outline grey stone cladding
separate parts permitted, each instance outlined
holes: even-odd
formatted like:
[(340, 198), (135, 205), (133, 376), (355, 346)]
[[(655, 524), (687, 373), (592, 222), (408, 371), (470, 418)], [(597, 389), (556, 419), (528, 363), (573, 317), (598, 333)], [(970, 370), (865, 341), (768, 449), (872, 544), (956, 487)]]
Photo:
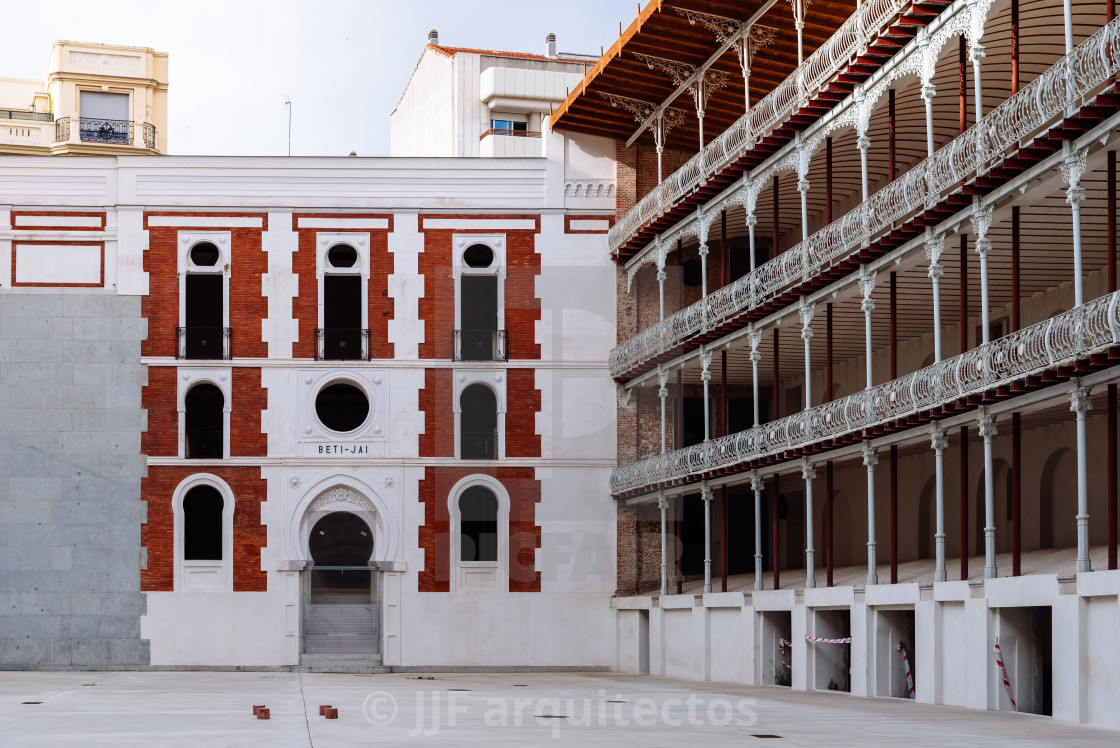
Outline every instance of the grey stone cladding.
[(129, 668), (149, 663), (149, 643), (139, 638), (144, 601), (140, 588), (140, 531), (144, 513), (139, 487), (147, 465), (140, 451), (140, 438), (147, 425), (140, 395), (147, 373), (140, 361), (140, 345), (146, 334), (140, 299), (98, 291), (61, 291), (0, 291), (0, 669), (64, 669)]

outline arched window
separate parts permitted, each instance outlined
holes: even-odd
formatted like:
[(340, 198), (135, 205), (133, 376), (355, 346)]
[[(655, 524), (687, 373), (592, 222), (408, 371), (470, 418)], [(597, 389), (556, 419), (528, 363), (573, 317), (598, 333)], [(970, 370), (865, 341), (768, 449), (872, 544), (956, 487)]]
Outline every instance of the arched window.
[(223, 269), (220, 263), (221, 253), (215, 245), (209, 242), (201, 242), (190, 249), (183, 290), (185, 295), (183, 317), (184, 327), (180, 329), (179, 357), (189, 359), (226, 359), (230, 358), (229, 333), (225, 325), (225, 281)]
[(224, 395), (215, 385), (203, 383), (191, 388), (184, 397), (185, 417), (185, 457), (189, 459), (221, 459), (224, 454)]
[(464, 389), (460, 397), (460, 458), (466, 460), (493, 460), (498, 458), (498, 432), (497, 401), (494, 391), (482, 384), (472, 384)]
[(199, 485), (190, 489), (183, 500), (183, 561), (223, 561), (223, 516), (224, 500), (218, 490), (208, 485)]
[(491, 361), (505, 360), (504, 332), (499, 330), (499, 279), (497, 271), (501, 261), (490, 246), (479, 243), (468, 246), (462, 255), (459, 295), (459, 328), (456, 332), (455, 348), (454, 352), (456, 360)]
[(498, 501), (494, 493), (484, 486), (472, 486), (463, 492), (458, 501), (460, 516), (460, 560), (469, 562), (480, 561), (494, 562), (498, 560)]
[(363, 326), (363, 275), (358, 253), (352, 245), (341, 243), (333, 246), (328, 250), (322, 283), (323, 299), (323, 328), (318, 332), (317, 358), (329, 360), (367, 360), (369, 356), (368, 333)]

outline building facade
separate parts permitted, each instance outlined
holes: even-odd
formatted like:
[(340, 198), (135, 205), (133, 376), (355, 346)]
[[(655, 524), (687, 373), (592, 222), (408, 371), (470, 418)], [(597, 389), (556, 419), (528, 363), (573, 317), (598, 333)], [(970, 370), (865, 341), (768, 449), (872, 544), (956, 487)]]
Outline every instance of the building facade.
[(1111, 3), (1040, 0), (795, 2), (732, 7), (723, 2), (651, 3), (551, 118), (557, 131), (607, 135), (618, 142), (618, 220), (606, 239), (617, 270), (618, 340), (609, 364), (619, 390), (618, 466), (610, 480), (618, 514), (617, 669), (632, 672), (903, 698), (983, 709), (1010, 709), (1114, 727), (1120, 580), (1116, 550), (1116, 462), (1117, 300), (1115, 234), (1118, 23)]
[(52, 45), (45, 77), (42, 81), (0, 77), (0, 154), (74, 155), (167, 153), (168, 55), (151, 49), (114, 45), (59, 41)]

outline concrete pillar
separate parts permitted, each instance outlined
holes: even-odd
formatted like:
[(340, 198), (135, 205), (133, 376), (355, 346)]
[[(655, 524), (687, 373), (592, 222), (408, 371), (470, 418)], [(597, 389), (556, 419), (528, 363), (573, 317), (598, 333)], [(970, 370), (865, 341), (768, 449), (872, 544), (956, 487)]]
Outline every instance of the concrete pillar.
[(1089, 522), (1087, 472), (1087, 451), (1086, 416), (1091, 407), (1090, 388), (1082, 387), (1080, 379), (1074, 379), (1071, 390), (1071, 410), (1076, 414), (1077, 470), (1077, 553), (1076, 568), (1077, 572), (1091, 572), (1091, 563), (1089, 555)]
[(935, 452), (936, 513), (935, 548), (935, 582), (943, 582), (947, 580), (945, 543), (944, 482), (944, 451), (947, 446), (947, 440), (945, 432), (938, 423), (934, 423), (931, 429), (931, 445)]
[[(984, 443), (984, 477), (985, 499), (985, 525), (984, 529), (985, 543), (985, 579), (997, 578), (994, 495), (993, 464), (993, 450), (992, 441), (998, 432), (995, 423), (995, 418), (989, 414), (987, 407), (980, 409), (979, 431)], [(967, 542), (963, 537), (961, 542)]]
[(868, 522), (868, 564), (867, 585), (877, 585), (877, 574), (875, 520), (875, 490), (874, 469), (878, 462), (877, 451), (869, 441), (863, 444), (863, 462), (867, 469), (867, 500)]
[(802, 478), (805, 482), (806, 542), (805, 550), (806, 564), (806, 574), (805, 589), (815, 588), (814, 548), (813, 503), (813, 480), (816, 475), (816, 470), (807, 457), (803, 457), (801, 467)]

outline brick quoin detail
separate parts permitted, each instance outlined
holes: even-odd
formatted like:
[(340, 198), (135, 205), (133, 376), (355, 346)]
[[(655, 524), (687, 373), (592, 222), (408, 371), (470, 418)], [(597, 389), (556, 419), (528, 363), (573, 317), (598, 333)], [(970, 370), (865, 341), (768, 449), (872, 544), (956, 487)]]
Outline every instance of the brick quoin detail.
[[(176, 356), (176, 329), (179, 324), (179, 293), (177, 243), (179, 231), (229, 231), (231, 235), (231, 273), (229, 283), (229, 320), (232, 333), (232, 352), (235, 357), (267, 357), (267, 346), (262, 337), (262, 320), (268, 316), (267, 300), (262, 291), (262, 274), (267, 272), (267, 255), (262, 248), (262, 233), (267, 230), (267, 214), (194, 213), (144, 213), (144, 228), (149, 231), (149, 248), (144, 254), (144, 269), (149, 275), (149, 294), (142, 299), (142, 316), (149, 321), (147, 339), (142, 345), (142, 356)], [(149, 227), (148, 218), (154, 215), (169, 215), (179, 217), (254, 217), (262, 219), (262, 228), (186, 227)]]
[(453, 373), (451, 369), (425, 369), (425, 385), (419, 394), (419, 408), (424, 414), (424, 431), (419, 436), (419, 457), (454, 457), (454, 430)]
[(267, 392), (261, 385), (262, 377), (260, 368), (243, 368), (239, 367), (232, 370), (230, 428), (230, 456), (267, 457), (267, 436), (262, 430), (262, 412), (267, 406)]
[(496, 478), (510, 495), (509, 532), (509, 592), (540, 592), (540, 573), (535, 570), (535, 549), (540, 547), (541, 531), (535, 520), (535, 509), (541, 497), (540, 482), (534, 478), (535, 468), (508, 468), (426, 467), (424, 479), (419, 483), (419, 497), (424, 506), (425, 520), (418, 533), (418, 544), (425, 552), (425, 569), (418, 574), (418, 590), (422, 592), (448, 592), (450, 588), (451, 560), (450, 555), (450, 517), (447, 503), (451, 489), (459, 480), (472, 475), (486, 475)]
[(394, 301), (388, 294), (388, 276), (394, 272), (393, 258), (388, 249), (388, 235), (393, 229), (393, 215), (383, 214), (298, 213), (293, 215), (293, 225), (298, 226), (300, 218), (365, 219), (375, 218), (388, 220), (388, 229), (348, 229), (344, 228), (320, 229), (298, 228), (298, 251), (293, 257), (293, 271), (299, 277), (299, 293), (293, 301), (293, 317), (298, 320), (299, 338), (293, 347), (293, 358), (315, 358), (315, 330), (318, 326), (318, 282), (316, 276), (317, 253), (316, 238), (317, 233), (355, 233), (368, 234), (370, 239), (370, 262), (368, 286), (368, 324), (370, 331), (370, 359), (393, 359), (395, 346), (388, 340), (389, 321), (394, 317)]
[(260, 504), (267, 499), (267, 482), (260, 477), (261, 468), (254, 466), (209, 466), (204, 467), (186, 466), (151, 466), (141, 484), (141, 499), (147, 502), (148, 522), (141, 527), (141, 543), (148, 551), (147, 569), (141, 571), (141, 591), (172, 591), (174, 583), (174, 523), (172, 500), (175, 489), (183, 480), (199, 473), (210, 473), (229, 483), (235, 498), (233, 521), (233, 591), (267, 591), (267, 574), (261, 570), (261, 550), (266, 544), (266, 527), (261, 524)]
[(141, 435), (141, 452), (148, 457), (163, 456), (176, 457), (178, 452), (177, 371), (177, 367), (165, 367), (149, 366), (148, 371), (148, 384), (142, 388), (142, 405), (147, 411), (147, 431)]
[(506, 371), (507, 381), (507, 410), (505, 422), (505, 456), (510, 457), (541, 457), (541, 438), (536, 432), (536, 415), (541, 410), (541, 392), (535, 386), (535, 369), (510, 369)]
[(530, 230), (449, 229), (421, 229), (425, 236), (425, 248), (419, 258), (418, 269), (424, 279), (425, 291), (419, 302), (419, 319), (425, 323), (425, 341), (419, 345), (419, 359), (451, 359), (452, 353), (456, 298), (452, 269), (453, 235), (473, 233), (488, 234), (502, 233), (506, 238), (506, 278), (504, 283), (505, 325), (507, 332), (507, 358), (540, 360), (540, 347), (535, 341), (535, 323), (541, 318), (540, 301), (535, 292), (535, 279), (540, 273), (540, 256), (535, 249), (535, 236), (540, 230), (539, 215), (444, 215), (419, 216), (421, 227), (425, 218), (448, 219), (534, 220), (537, 228)]

